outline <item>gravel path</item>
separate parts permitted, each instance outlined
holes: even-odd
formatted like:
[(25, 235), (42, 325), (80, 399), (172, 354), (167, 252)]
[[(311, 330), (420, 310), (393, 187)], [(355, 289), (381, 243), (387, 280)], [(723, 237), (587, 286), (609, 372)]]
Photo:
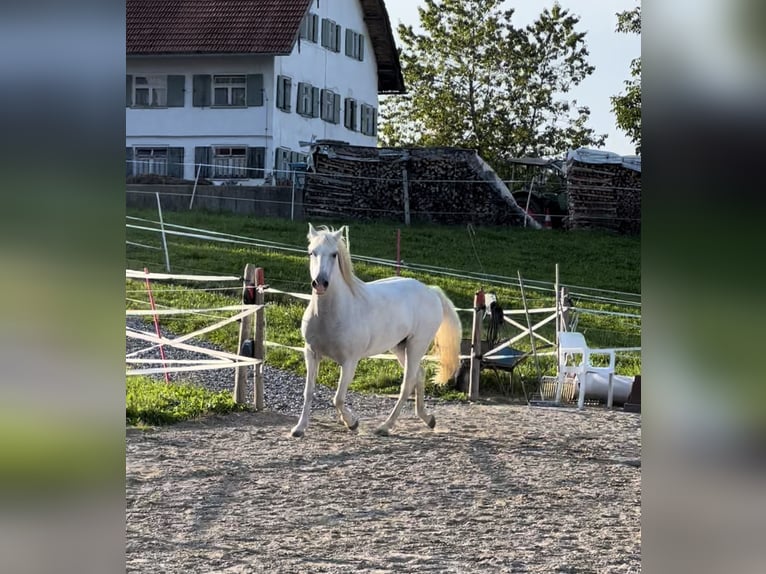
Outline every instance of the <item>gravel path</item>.
[[(640, 573), (641, 416), (595, 407), (583, 411), (510, 405), (429, 403), (438, 421), (433, 432), (415, 417), (410, 403), (389, 438), (371, 434), (393, 407), (392, 398), (350, 395), (362, 417), (359, 430), (351, 433), (338, 423), (329, 402), (333, 391), (318, 387), (318, 403), (305, 437), (297, 440), (288, 435), (302, 401), (303, 380), (268, 368), (265, 377), (266, 412), (225, 415), (146, 431), (126, 430), (126, 572), (324, 573), (359, 572), (379, 573), (400, 572), (467, 573), (477, 572)], [(230, 377), (218, 377), (199, 384), (231, 386)]]

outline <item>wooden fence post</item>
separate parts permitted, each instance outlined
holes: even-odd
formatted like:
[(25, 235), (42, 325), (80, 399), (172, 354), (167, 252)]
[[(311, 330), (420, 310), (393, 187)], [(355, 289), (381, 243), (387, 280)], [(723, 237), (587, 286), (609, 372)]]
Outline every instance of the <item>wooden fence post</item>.
[[(241, 319), (240, 326), (238, 348), (237, 352), (241, 355), (251, 356), (254, 351), (252, 343), (254, 320), (253, 315), (248, 315)], [(256, 305), (256, 267), (252, 264), (248, 263), (245, 267), (243, 275), (242, 303), (247, 304)], [(247, 365), (237, 367), (235, 372), (234, 391), (234, 401), (239, 404), (246, 403), (246, 389), (248, 369)]]
[[(263, 268), (256, 268), (255, 273), (256, 280), (255, 303), (259, 307), (255, 314), (254, 355), (255, 358), (261, 361), (265, 360), (265, 336), (264, 332), (265, 328), (264, 289), (266, 288)], [(254, 365), (254, 397), (255, 407), (257, 411), (262, 411), (264, 407), (263, 366), (262, 362)]]
[(410, 226), (410, 212), (409, 189), (407, 166), (407, 163), (405, 162), (402, 168), (402, 182), (403, 192), (404, 214), (404, 221), (405, 225)]
[(473, 318), (470, 369), (469, 392), (469, 399), (474, 400), (478, 399), (479, 393), (479, 381), (481, 368), (482, 350), (481, 340), (482, 338), (482, 318), (481, 313), (485, 308), (485, 301), (483, 289), (480, 289), (475, 292)]

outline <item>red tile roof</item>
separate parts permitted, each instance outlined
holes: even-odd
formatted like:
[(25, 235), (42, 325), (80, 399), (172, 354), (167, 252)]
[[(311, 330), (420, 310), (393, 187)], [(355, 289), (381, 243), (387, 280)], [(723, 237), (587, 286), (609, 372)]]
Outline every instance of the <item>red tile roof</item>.
[(297, 37), (301, 22), (312, 0), (126, 0), (126, 51), (128, 55), (207, 54), (289, 54)]
[[(298, 36), (301, 22), (313, 0), (126, 0), (126, 52), (128, 56), (145, 55), (208, 54), (246, 54), (285, 55), (291, 53)], [(378, 66), (378, 89), (380, 93), (401, 93), (405, 91), (399, 60), (384, 0), (360, 0)]]

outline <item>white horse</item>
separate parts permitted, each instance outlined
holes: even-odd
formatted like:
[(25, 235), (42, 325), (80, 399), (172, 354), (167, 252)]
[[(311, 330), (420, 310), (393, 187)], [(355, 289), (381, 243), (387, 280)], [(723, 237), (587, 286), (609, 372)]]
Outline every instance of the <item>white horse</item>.
[(294, 437), (302, 437), (308, 425), (318, 366), (324, 356), (340, 364), (341, 374), (333, 401), (343, 423), (351, 430), (358, 428), (358, 418), (344, 404), (346, 393), (360, 359), (391, 350), (405, 370), (398, 401), (387, 419), (375, 432), (387, 436), (414, 387), (416, 391), (416, 410), (419, 417), (432, 429), (435, 425), (435, 416), (427, 413), (424, 403), (424, 372), (420, 364), (432, 341), (440, 363), (436, 378), (437, 383), (444, 383), (454, 374), (459, 364), (461, 324), (453, 304), (438, 287), (429, 287), (414, 279), (396, 277), (365, 283), (354, 275), (350, 255), (342, 235), (343, 229), (335, 231), (322, 226), (318, 231), (310, 223), (308, 232), (312, 297), (302, 319), (301, 331), (305, 341), (305, 358), (307, 371), (303, 411), (297, 424), (291, 431)]

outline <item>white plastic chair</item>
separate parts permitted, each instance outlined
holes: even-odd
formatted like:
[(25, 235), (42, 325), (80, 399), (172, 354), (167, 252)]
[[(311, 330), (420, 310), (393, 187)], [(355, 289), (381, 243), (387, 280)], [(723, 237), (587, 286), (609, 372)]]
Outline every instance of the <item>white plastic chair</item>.
[[(561, 392), (566, 375), (576, 375), (579, 383), (578, 408), (583, 410), (585, 401), (586, 379), (589, 373), (600, 374), (608, 378), (607, 407), (612, 409), (614, 391), (615, 353), (614, 349), (592, 349), (587, 346), (584, 336), (578, 332), (558, 332), (559, 345), (558, 350), (558, 380), (556, 400), (560, 401)], [(609, 366), (594, 366), (591, 362), (592, 355), (609, 355)], [(579, 363), (575, 356), (581, 356)], [(571, 358), (574, 364), (569, 363), (568, 358)]]

